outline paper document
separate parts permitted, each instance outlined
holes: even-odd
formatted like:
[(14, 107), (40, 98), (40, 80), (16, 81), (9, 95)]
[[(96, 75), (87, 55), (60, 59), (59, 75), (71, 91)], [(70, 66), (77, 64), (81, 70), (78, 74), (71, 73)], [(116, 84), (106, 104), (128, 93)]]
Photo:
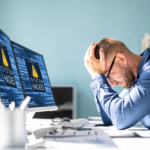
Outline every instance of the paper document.
[(102, 118), (100, 117), (88, 117), (89, 121), (101, 121), (102, 123)]
[(110, 147), (115, 148), (117, 147), (108, 135), (102, 131), (62, 131), (55, 134), (50, 135), (52, 134), (47, 133), (46, 137), (44, 138), (45, 140), (45, 144), (46, 148), (62, 148), (69, 149), (73, 147), (74, 149), (77, 148), (79, 149), (86, 148), (85, 146), (88, 146), (88, 149), (92, 148), (96, 149), (95, 148), (99, 149), (101, 147), (106, 148)]

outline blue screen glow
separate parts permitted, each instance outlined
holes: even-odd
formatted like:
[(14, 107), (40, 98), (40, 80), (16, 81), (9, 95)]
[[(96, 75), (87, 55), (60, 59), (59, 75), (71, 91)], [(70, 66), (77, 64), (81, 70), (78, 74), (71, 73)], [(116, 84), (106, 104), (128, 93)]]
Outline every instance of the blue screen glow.
[(33, 107), (50, 106), (55, 105), (54, 99), (52, 93), (45, 66), (43, 58), (41, 55), (34, 52), (28, 49), (13, 42), (12, 41), (12, 45), (16, 59), (20, 75), (22, 83), (25, 96), (29, 96), (31, 97), (31, 101), (29, 102), (28, 107)]
[(12, 100), (13, 101), (14, 101), (16, 106), (19, 106), (23, 100), (24, 98), (23, 92), (21, 86), (18, 74), (15, 62), (13, 54), (9, 37), (7, 37), (7, 35), (0, 30), (0, 93), (2, 100), (3, 103), (8, 107)]

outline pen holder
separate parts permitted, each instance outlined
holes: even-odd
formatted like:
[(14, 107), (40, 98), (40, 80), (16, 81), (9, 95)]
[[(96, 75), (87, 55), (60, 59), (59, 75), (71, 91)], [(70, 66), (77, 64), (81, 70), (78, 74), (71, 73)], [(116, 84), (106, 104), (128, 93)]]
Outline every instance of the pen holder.
[(6, 108), (7, 109), (1, 110), (0, 111), (0, 149), (11, 148), (25, 148), (25, 142), (26, 138), (25, 133), (25, 112), (17, 108), (12, 111)]

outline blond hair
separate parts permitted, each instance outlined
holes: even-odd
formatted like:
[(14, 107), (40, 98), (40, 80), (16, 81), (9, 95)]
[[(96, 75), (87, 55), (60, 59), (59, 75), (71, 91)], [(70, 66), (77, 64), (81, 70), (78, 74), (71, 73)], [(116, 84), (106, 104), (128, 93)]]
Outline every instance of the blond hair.
[(126, 51), (130, 51), (129, 50), (124, 43), (118, 40), (111, 38), (104, 38), (98, 42), (96, 43), (98, 44), (95, 50), (95, 56), (97, 59), (101, 59), (100, 58), (99, 52), (100, 48), (103, 48), (105, 53), (105, 57), (106, 57), (111, 54), (114, 53), (122, 52)]

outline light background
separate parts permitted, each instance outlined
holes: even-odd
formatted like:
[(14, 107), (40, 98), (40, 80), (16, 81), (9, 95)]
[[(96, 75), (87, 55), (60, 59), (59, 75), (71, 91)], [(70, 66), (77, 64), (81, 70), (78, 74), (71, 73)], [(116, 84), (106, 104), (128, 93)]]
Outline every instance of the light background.
[[(84, 66), (84, 62), (83, 60), (85, 52), (91, 43), (96, 42), (105, 37), (111, 37), (123, 41), (131, 51), (137, 54), (141, 54), (141, 40), (146, 32), (150, 33), (150, 0), (31, 0), (0, 0), (0, 28), (14, 41), (22, 45), (40, 53), (44, 56), (51, 83), (53, 85), (57, 84), (62, 85), (75, 85), (78, 89), (78, 117), (98, 116), (94, 101), (94, 97), (89, 85), (91, 78)], [(114, 89), (119, 93), (120, 93), (122, 89), (116, 86)]]

